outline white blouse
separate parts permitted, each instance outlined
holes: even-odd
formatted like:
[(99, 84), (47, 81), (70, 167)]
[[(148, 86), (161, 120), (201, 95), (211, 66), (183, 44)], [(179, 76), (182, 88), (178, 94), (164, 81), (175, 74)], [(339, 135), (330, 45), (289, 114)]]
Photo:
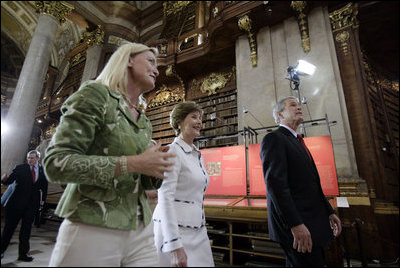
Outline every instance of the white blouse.
[(163, 174), (167, 177), (163, 181), (162, 185), (158, 190), (158, 202), (153, 215), (153, 220), (161, 225), (163, 243), (161, 249), (162, 252), (168, 252), (178, 248), (182, 247), (182, 243), (179, 231), (179, 227), (184, 227), (197, 229), (205, 226), (205, 218), (203, 202), (205, 192), (209, 183), (209, 177), (204, 166), (204, 161), (198, 148), (189, 145), (179, 137), (176, 137), (174, 141), (170, 146), (169, 152), (174, 152), (176, 155), (173, 171)]

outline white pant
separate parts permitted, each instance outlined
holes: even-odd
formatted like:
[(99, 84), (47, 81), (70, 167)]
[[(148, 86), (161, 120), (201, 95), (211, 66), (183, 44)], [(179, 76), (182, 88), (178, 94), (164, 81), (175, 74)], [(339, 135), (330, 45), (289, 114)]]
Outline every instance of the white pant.
[(142, 221), (137, 220), (137, 229), (133, 231), (104, 228), (76, 222), (72, 222), (65, 218), (61, 225), (57, 236), (57, 240), (51, 256), (49, 265), (50, 267), (59, 266), (78, 266), (82, 267), (86, 266), (117, 267), (154, 267), (158, 266), (156, 249), (154, 245), (153, 226), (152, 222), (144, 228)]

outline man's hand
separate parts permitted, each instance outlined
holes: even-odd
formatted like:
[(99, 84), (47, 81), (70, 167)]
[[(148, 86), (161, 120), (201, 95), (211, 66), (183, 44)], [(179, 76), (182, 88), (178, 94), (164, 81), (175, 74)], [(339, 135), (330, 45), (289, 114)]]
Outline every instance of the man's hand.
[(183, 247), (181, 247), (171, 252), (171, 265), (174, 267), (187, 267), (187, 256), (185, 252)]
[(331, 214), (329, 217), (330, 225), (333, 231), (333, 235), (336, 237), (340, 235), (342, 228), (340, 219), (335, 215), (337, 214)]
[(291, 228), (291, 231), (293, 235), (294, 239), (293, 244), (293, 248), (298, 250), (296, 251), (304, 253), (308, 252), (311, 253), (312, 249), (312, 240), (311, 235), (308, 229), (304, 224), (300, 224)]
[(4, 173), (1, 178), (1, 181), (5, 181), (8, 177), (7, 173)]

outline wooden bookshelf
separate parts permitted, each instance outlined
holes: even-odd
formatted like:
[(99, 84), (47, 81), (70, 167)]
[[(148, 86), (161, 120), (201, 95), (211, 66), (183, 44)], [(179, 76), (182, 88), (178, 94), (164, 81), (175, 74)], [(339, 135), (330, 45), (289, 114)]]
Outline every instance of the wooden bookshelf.
[(281, 267), (285, 266), (285, 256), (282, 249), (278, 243), (270, 240), (268, 235), (267, 218), (266, 220), (267, 213), (266, 208), (253, 207), (217, 206), (205, 206), (207, 228), (216, 267), (233, 266), (259, 266)]

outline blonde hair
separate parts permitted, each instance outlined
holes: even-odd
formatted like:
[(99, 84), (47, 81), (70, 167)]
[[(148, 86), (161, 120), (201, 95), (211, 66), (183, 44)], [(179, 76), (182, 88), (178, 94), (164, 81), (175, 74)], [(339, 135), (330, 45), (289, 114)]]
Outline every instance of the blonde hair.
[[(138, 54), (147, 51), (152, 51), (157, 58), (158, 54), (158, 49), (153, 47), (149, 47), (143, 44), (137, 43), (127, 43), (120, 46), (112, 55), (105, 66), (102, 71), (98, 76), (95, 81), (103, 84), (107, 86), (112, 90), (120, 92), (123, 96), (127, 97), (128, 75), (128, 65), (130, 57), (133, 57)], [(139, 97), (139, 105), (146, 107), (145, 99), (141, 94)]]
[(174, 130), (177, 137), (180, 134), (179, 123), (184, 120), (188, 114), (193, 112), (196, 111), (200, 112), (201, 115), (203, 115), (203, 111), (201, 107), (196, 103), (192, 101), (188, 101), (186, 102), (182, 102), (178, 104), (175, 106), (170, 114), (170, 124)]

